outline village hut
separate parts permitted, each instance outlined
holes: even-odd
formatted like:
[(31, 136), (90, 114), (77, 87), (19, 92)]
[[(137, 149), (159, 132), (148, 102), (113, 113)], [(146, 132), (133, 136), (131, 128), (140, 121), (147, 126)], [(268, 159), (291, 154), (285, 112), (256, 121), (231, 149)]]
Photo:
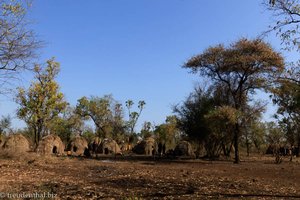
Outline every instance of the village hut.
[(41, 141), (40, 141), (37, 149), (37, 153), (44, 155), (62, 155), (64, 154), (64, 150), (65, 146), (59, 136), (53, 135), (49, 135), (44, 137), (43, 137)]
[(30, 145), (28, 141), (23, 135), (19, 134), (12, 134), (7, 137), (5, 141), (2, 141), (2, 149), (9, 152), (16, 153), (28, 152), (30, 149)]
[(137, 154), (154, 155), (156, 150), (156, 146), (155, 139), (153, 137), (149, 137), (144, 140), (140, 141), (132, 150), (133, 152)]
[(109, 138), (105, 138), (101, 143), (98, 148), (97, 152), (104, 154), (121, 154), (121, 150), (119, 146), (115, 140)]
[(182, 156), (195, 157), (195, 154), (192, 146), (189, 142), (185, 141), (182, 141), (178, 143), (174, 150), (175, 157), (176, 156)]
[(86, 155), (86, 154), (88, 150), (88, 143), (86, 139), (80, 136), (75, 136), (70, 142), (67, 149), (70, 154), (70, 155), (77, 156), (82, 156)]

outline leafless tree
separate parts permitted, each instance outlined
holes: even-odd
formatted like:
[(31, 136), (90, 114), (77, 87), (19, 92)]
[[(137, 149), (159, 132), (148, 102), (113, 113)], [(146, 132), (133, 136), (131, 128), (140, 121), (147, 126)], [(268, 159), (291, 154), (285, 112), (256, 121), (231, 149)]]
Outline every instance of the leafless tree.
[(16, 81), (18, 73), (22, 72), (24, 70), (32, 68), (31, 62), (36, 56), (36, 49), (41, 46), (41, 42), (37, 40), (37, 37), (33, 30), (29, 26), (30, 24), (26, 17), (29, 9), (31, 5), (31, 1), (25, 0), (0, 0), (0, 93), (6, 92), (8, 84), (12, 84)]

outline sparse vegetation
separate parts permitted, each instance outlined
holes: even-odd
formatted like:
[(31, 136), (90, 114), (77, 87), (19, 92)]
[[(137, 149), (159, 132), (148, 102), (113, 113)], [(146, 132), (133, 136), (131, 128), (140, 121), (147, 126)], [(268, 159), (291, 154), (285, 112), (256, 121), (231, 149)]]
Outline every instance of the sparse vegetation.
[[(135, 104), (133, 100), (121, 101), (116, 100), (113, 95), (93, 96), (79, 96), (76, 106), (66, 100), (67, 95), (63, 93), (57, 80), (60, 70), (60, 64), (52, 58), (44, 64), (32, 64), (40, 43), (26, 20), (26, 15), (32, 1), (25, 0), (0, 0), (0, 94), (7, 92), (6, 85), (16, 78), (16, 74), (24, 70), (32, 69), (34, 77), (29, 87), (20, 87), (12, 91), (18, 106), (16, 116), (27, 124), (25, 128), (14, 129), (13, 118), (9, 115), (0, 118), (0, 196), (12, 193), (49, 193), (57, 195), (57, 199), (124, 199), (128, 200), (151, 199), (196, 199), (253, 198), (273, 199), (300, 198), (300, 159), (300, 78), (299, 61), (288, 65), (281, 52), (275, 51), (271, 45), (260, 38), (252, 39), (242, 38), (228, 45), (222, 44), (208, 47), (199, 54), (187, 59), (183, 67), (207, 82), (197, 85), (187, 98), (173, 107), (173, 113), (157, 124), (146, 120), (140, 128), (138, 123), (145, 111), (152, 108), (150, 103), (140, 100)], [(263, 2), (278, 21), (266, 33), (275, 31), (284, 45), (284, 49), (300, 51), (299, 33), (300, 13), (300, 4), (298, 0), (272, 0)], [(264, 122), (262, 114), (266, 108), (267, 102), (255, 99), (258, 90), (271, 94), (269, 101), (277, 105), (277, 112), (271, 122)]]

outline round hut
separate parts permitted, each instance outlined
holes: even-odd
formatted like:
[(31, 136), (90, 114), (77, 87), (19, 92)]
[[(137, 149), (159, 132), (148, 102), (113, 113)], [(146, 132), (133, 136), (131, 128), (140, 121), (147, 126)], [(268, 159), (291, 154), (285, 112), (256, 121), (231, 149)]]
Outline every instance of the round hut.
[(155, 149), (156, 145), (155, 140), (153, 137), (150, 137), (146, 138), (147, 139), (141, 141), (136, 145), (135, 146), (132, 150), (134, 153), (139, 154), (153, 155), (155, 153), (156, 147)]
[(2, 148), (4, 150), (15, 153), (28, 152), (30, 149), (30, 145), (28, 141), (23, 135), (19, 134), (11, 134), (13, 135), (9, 135), (3, 143)]
[(182, 141), (178, 143), (174, 150), (175, 157), (176, 156), (182, 156), (195, 157), (195, 154), (192, 146), (189, 142), (185, 141)]
[(70, 154), (74, 156), (84, 156), (88, 150), (88, 143), (86, 139), (80, 136), (77, 136), (73, 138), (69, 144), (67, 149), (68, 149), (69, 152), (70, 150)]
[(37, 153), (45, 155), (63, 155), (64, 153), (65, 146), (59, 136), (53, 135), (50, 135), (43, 137), (41, 141), (40, 141), (37, 149)]
[(107, 138), (106, 138), (102, 141), (101, 146), (100, 144), (97, 152), (105, 154), (121, 154), (121, 150), (119, 146), (115, 140)]

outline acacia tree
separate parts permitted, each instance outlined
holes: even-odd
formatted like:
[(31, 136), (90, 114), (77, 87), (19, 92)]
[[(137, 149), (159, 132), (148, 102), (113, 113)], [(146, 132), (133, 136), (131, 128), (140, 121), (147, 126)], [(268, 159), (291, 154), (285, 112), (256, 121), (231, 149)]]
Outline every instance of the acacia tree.
[[(213, 84), (219, 84), (223, 85), (230, 96), (231, 96), (233, 103), (232, 107), (242, 113), (249, 100), (249, 95), (255, 93), (255, 89), (266, 89), (270, 85), (270, 81), (278, 74), (282, 72), (284, 68), (284, 64), (282, 56), (273, 50), (270, 45), (259, 39), (251, 40), (245, 39), (241, 39), (227, 47), (221, 44), (214, 47), (210, 47), (200, 54), (189, 59), (183, 67), (191, 70), (192, 73), (198, 73), (202, 76), (209, 77)], [(235, 124), (234, 133), (235, 163), (239, 163), (239, 140), (241, 132), (241, 124), (242, 120), (238, 120)]]
[(1, 92), (5, 92), (6, 84), (11, 82), (11, 79), (16, 78), (16, 73), (17, 73), (24, 69), (28, 69), (31, 67), (30, 60), (35, 57), (35, 50), (40, 46), (40, 42), (36, 38), (35, 33), (31, 30), (27, 21), (26, 20), (27, 11), (30, 5), (31, 1), (21, 0), (0, 0), (0, 82)]
[(47, 61), (47, 67), (43, 69), (40, 65), (36, 65), (34, 69), (35, 75), (35, 81), (30, 85), (29, 89), (19, 88), (17, 96), (16, 101), (19, 105), (17, 113), (18, 117), (23, 120), (27, 123), (28, 127), (34, 131), (35, 144), (37, 145), (40, 140), (41, 136), (45, 135), (49, 129), (50, 125), (55, 119), (66, 107), (67, 103), (64, 99), (64, 95), (59, 90), (59, 86), (55, 79), (59, 72), (60, 68), (60, 64), (53, 59)]
[(124, 133), (123, 110), (122, 105), (113, 99), (111, 95), (106, 95), (103, 97), (90, 97), (92, 98), (83, 97), (79, 99), (76, 108), (76, 113), (83, 117), (83, 118), (92, 119), (96, 127), (96, 130), (99, 137), (107, 137), (111, 136), (115, 138), (119, 135), (125, 134)]

